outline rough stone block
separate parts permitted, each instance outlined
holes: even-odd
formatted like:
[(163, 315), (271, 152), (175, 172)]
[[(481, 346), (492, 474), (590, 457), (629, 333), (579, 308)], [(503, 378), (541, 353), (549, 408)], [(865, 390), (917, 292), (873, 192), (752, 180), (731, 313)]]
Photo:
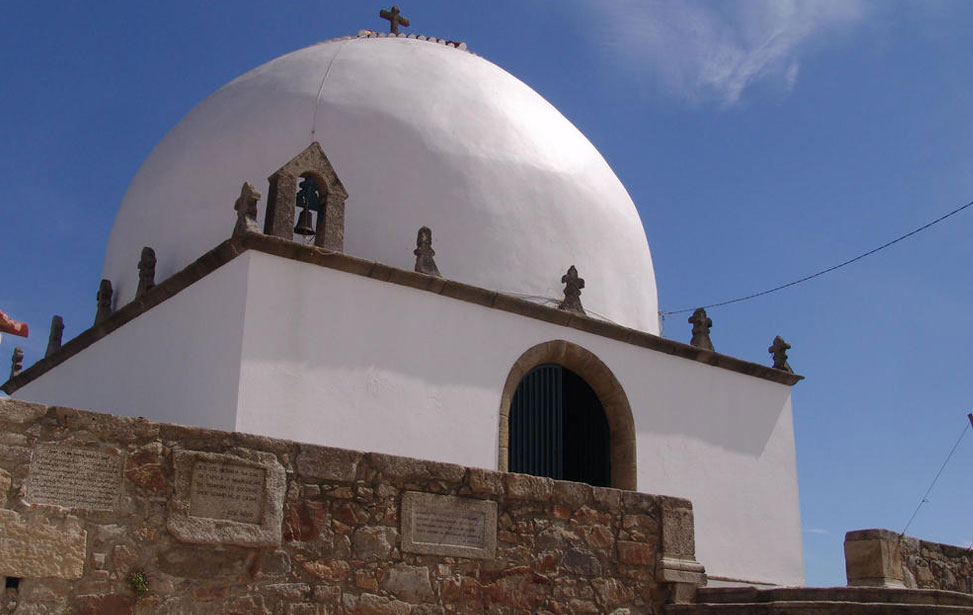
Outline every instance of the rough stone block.
[(409, 615), (412, 609), (411, 605), (399, 600), (391, 600), (374, 594), (364, 593), (360, 597), (357, 602), (349, 611), (354, 615)]
[(622, 490), (605, 487), (592, 487), (592, 495), (593, 501), (602, 506), (601, 507), (613, 512), (617, 510), (621, 504)]
[(861, 530), (847, 533), (845, 539), (844, 546), (846, 565), (846, 577), (849, 586), (904, 587), (903, 564), (898, 534), (887, 530)]
[(655, 565), (656, 561), (657, 551), (651, 546), (647, 544), (628, 541), (618, 541), (617, 545), (618, 551), (618, 557), (621, 562), (646, 566)]
[(224, 577), (235, 577), (242, 574), (246, 569), (248, 563), (239, 550), (225, 551), (185, 545), (181, 545), (177, 543), (159, 554), (156, 565), (161, 572), (175, 577), (204, 579)]
[(555, 481), (554, 486), (554, 495), (557, 502), (572, 509), (577, 509), (591, 501), (592, 495), (592, 488), (589, 484), (567, 481)]
[(371, 466), (387, 478), (398, 480), (440, 480), (452, 483), (458, 483), (462, 481), (466, 473), (466, 468), (458, 465), (375, 453), (370, 453), (367, 457)]
[(355, 557), (364, 560), (383, 560), (387, 558), (392, 549), (398, 542), (398, 533), (394, 528), (386, 527), (365, 527), (355, 531), (352, 541)]
[(81, 579), (86, 557), (86, 544), (87, 532), (82, 529), (76, 517), (68, 516), (58, 520), (45, 520), (39, 517), (23, 518), (14, 511), (0, 510), (0, 576), (23, 578), (52, 577), (71, 580)]
[(521, 474), (507, 474), (505, 477), (507, 496), (512, 499), (528, 500), (533, 501), (546, 502), (552, 499), (554, 491), (554, 481), (550, 478)]
[(470, 468), (468, 480), (471, 490), (474, 494), (490, 494), (495, 495), (503, 493), (503, 475), (499, 472), (477, 468)]
[(592, 585), (598, 602), (603, 608), (610, 609), (632, 601), (635, 597), (634, 592), (622, 582), (614, 578), (606, 577), (592, 580)]
[(78, 615), (132, 615), (134, 607), (134, 599), (125, 596), (113, 594), (107, 595), (91, 595), (79, 596), (76, 600)]
[(564, 554), (561, 560), (561, 568), (571, 573), (586, 576), (597, 576), (602, 574), (602, 566), (597, 556), (591, 552), (583, 549), (569, 549)]
[(434, 601), (435, 597), (430, 581), (429, 568), (417, 566), (402, 565), (392, 566), (385, 571), (385, 577), (382, 583), (382, 588), (398, 598), (411, 603), (428, 602)]
[(31, 403), (15, 399), (6, 398), (0, 400), (0, 421), (4, 422), (20, 424), (34, 421), (46, 415), (47, 411), (47, 407), (40, 404)]
[(302, 477), (326, 481), (353, 482), (357, 475), (358, 467), (363, 456), (360, 452), (341, 449), (307, 445), (302, 445), (296, 461), (298, 472)]
[(672, 498), (666, 498), (663, 502), (661, 509), (662, 550), (665, 557), (695, 560), (694, 517), (691, 503), (687, 500)]
[(56, 407), (55, 411), (59, 424), (64, 428), (79, 431), (85, 431), (118, 442), (131, 442), (139, 440), (154, 438), (159, 435), (160, 424), (141, 418), (132, 418), (78, 410), (70, 408)]

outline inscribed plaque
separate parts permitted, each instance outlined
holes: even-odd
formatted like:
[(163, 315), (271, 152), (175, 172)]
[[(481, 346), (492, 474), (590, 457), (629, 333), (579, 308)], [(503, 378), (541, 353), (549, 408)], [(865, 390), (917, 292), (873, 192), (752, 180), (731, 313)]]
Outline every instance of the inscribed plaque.
[(246, 523), (260, 523), (264, 501), (266, 470), (258, 467), (224, 463), (218, 463), (199, 460), (194, 464), (191, 485), (189, 515), (213, 519), (222, 519)]
[(175, 494), (170, 500), (167, 527), (174, 537), (183, 542), (199, 544), (232, 545), (251, 547), (269, 547), (280, 545), (286, 475), (284, 468), (273, 453), (239, 448), (224, 453), (178, 450), (172, 451)]
[(402, 502), (402, 550), (407, 552), (487, 559), (494, 557), (496, 547), (497, 519), (496, 503), (491, 501), (414, 492), (405, 492)]
[(114, 510), (121, 487), (122, 453), (92, 448), (85, 448), (52, 444), (40, 444), (33, 450), (27, 484), (27, 501), (34, 503), (50, 504), (70, 508), (110, 511)]

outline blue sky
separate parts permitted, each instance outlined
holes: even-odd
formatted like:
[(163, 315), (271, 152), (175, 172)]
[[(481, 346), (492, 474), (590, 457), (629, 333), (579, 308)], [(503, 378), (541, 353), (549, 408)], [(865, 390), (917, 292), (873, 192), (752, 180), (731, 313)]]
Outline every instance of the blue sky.
[[(487, 3), (415, 0), (401, 6), (414, 32), (467, 42), (472, 50), (506, 69), (546, 97), (585, 133), (608, 160), (638, 205), (653, 254), (662, 310), (691, 308), (776, 286), (854, 256), (973, 200), (973, 83), (969, 69), (973, 2), (768, 1), (694, 2), (563, 0), (557, 3), (497, 0)], [(54, 3), (0, 3), (0, 264), (0, 308), (33, 328), (29, 340), (4, 336), (0, 351), (6, 358), (15, 344), (24, 345), (28, 365), (42, 356), (52, 313), (64, 315), (66, 340), (90, 326), (107, 237), (126, 186), (152, 147), (193, 105), (234, 77), (288, 51), (364, 28), (382, 29), (378, 4), (332, 0), (284, 2)], [(969, 352), (973, 339), (966, 317), (973, 302), (969, 265), (972, 255), (973, 209), (846, 269), (764, 298), (711, 310), (717, 351), (767, 364), (769, 342), (779, 333), (792, 344), (791, 365), (808, 379), (793, 389), (807, 578), (810, 585), (843, 585), (842, 539), (847, 530), (874, 527), (901, 530), (962, 429), (970, 406)], [(968, 434), (908, 532), (927, 539), (966, 546), (973, 540), (973, 494), (967, 472), (973, 461), (973, 437)], [(665, 320), (665, 336), (688, 342), (690, 329), (684, 313)]]

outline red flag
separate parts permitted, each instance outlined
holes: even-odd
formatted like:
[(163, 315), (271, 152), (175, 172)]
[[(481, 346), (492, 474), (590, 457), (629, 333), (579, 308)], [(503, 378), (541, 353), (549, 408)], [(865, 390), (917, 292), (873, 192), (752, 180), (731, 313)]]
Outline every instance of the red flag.
[(7, 333), (17, 336), (28, 337), (28, 324), (12, 320), (4, 313), (0, 310), (0, 332)]

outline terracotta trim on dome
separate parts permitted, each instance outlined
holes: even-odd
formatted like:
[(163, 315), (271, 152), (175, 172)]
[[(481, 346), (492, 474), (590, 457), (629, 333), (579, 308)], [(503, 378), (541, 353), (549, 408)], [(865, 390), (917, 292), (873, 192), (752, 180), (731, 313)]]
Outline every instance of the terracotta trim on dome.
[(356, 35), (352, 35), (328, 39), (314, 44), (319, 45), (357, 39), (386, 38), (395, 38), (419, 40), (452, 48), (460, 51), (464, 51), (473, 55), (478, 55), (469, 50), (466, 42), (448, 40), (414, 33), (400, 33), (396, 34), (367, 30), (362, 30)]
[(802, 376), (728, 356), (605, 321), (543, 305), (464, 283), (418, 273), (357, 257), (258, 233), (247, 232), (223, 242), (186, 267), (134, 300), (111, 313), (108, 317), (62, 345), (60, 349), (9, 379), (0, 389), (9, 395), (150, 309), (178, 293), (248, 250), (252, 250), (413, 288), (563, 326), (720, 368), (790, 386), (802, 380)]

